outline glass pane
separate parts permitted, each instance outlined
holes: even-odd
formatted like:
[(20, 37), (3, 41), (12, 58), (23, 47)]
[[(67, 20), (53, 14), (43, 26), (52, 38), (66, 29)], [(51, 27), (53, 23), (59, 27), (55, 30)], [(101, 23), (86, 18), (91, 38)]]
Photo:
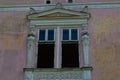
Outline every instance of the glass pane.
[(63, 40), (69, 40), (69, 29), (63, 29)]
[(48, 30), (48, 40), (54, 40), (54, 30)]
[(71, 29), (71, 40), (77, 40), (78, 38), (78, 36), (77, 29)]
[(45, 40), (45, 30), (40, 30), (39, 33), (39, 40)]

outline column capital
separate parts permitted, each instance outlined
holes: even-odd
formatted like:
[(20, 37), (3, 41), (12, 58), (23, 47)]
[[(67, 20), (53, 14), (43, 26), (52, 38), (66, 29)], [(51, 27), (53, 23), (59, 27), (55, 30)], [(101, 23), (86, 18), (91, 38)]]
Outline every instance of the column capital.
[(82, 34), (87, 33), (88, 33), (87, 28), (88, 24), (87, 26), (87, 22), (86, 24), (82, 24)]
[(34, 28), (36, 26), (30, 25), (29, 24), (29, 28)]
[(83, 26), (81, 27), (87, 27), (89, 25), (86, 23), (81, 25)]

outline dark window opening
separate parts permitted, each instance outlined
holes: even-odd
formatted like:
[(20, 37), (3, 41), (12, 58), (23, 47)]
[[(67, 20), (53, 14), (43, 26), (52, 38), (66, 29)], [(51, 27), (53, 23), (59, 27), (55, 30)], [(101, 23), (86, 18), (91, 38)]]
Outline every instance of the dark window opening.
[(72, 0), (68, 0), (68, 3), (72, 3), (74, 1)]
[(46, 4), (50, 4), (51, 2), (52, 1), (48, 0), (46, 2)]
[(54, 66), (54, 43), (39, 43), (38, 46), (38, 57), (37, 64), (37, 68), (53, 68)]
[(62, 45), (62, 67), (65, 68), (79, 67), (79, 54), (78, 47), (78, 43), (72, 43), (74, 42), (70, 43), (65, 43), (65, 41)]

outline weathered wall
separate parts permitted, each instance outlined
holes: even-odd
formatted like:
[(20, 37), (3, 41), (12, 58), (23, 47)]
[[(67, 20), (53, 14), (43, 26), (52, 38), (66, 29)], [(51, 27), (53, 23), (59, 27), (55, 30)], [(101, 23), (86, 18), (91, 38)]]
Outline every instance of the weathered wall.
[[(17, 5), (30, 4), (45, 4), (45, 1), (47, 0), (0, 0), (0, 5)], [(119, 2), (119, 0), (73, 0), (73, 3), (84, 3), (97, 2)], [(51, 0), (51, 4), (58, 3), (58, 2), (67, 3), (67, 0)]]
[(90, 10), (91, 16), (91, 18), (89, 22), (90, 42), (90, 62), (93, 67), (93, 69), (92, 76), (93, 80), (120, 80), (120, 75), (119, 77), (120, 71), (119, 72), (120, 66), (120, 37), (120, 9), (92, 9)]
[[(120, 66), (120, 53), (120, 48), (119, 50), (120, 44), (120, 34), (119, 36), (120, 30), (120, 25), (119, 27), (120, 21), (120, 9), (116, 8), (117, 9), (89, 9), (90, 14), (91, 12), (91, 17), (89, 23), (88, 29), (90, 34), (90, 60), (91, 66), (93, 66), (92, 76), (93, 80), (120, 80), (120, 75), (119, 77), (120, 71), (119, 72)], [(27, 12), (0, 12), (0, 80), (23, 80), (23, 74), (24, 76), (23, 70), (26, 66), (26, 53), (27, 53), (26, 41), (28, 22), (26, 18)]]
[(27, 13), (23, 12), (0, 12), (0, 80), (23, 80), (23, 68), (25, 68), (26, 62), (26, 42), (27, 28), (27, 24), (25, 23), (27, 23), (25, 14)]

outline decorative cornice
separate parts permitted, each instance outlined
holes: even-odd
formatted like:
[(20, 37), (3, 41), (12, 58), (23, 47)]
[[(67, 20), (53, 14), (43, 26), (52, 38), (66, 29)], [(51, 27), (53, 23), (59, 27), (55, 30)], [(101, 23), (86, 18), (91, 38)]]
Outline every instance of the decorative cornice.
[(59, 20), (34, 20), (30, 21), (30, 25), (34, 26), (35, 24), (36, 26), (39, 25), (39, 26), (46, 25), (44, 26), (50, 25), (48, 26), (57, 25), (67, 25), (65, 26), (70, 25), (78, 25), (87, 24), (87, 20), (85, 19), (84, 18), (83, 20), (77, 19), (72, 20), (74, 19), (67, 20), (63, 20), (65, 19), (61, 20), (63, 19)]
[[(34, 14), (35, 13), (28, 15), (28, 19), (33, 20), (38, 20), (38, 19), (42, 20), (40, 19), (45, 20), (47, 19), (48, 21), (48, 17), (50, 21), (51, 17), (53, 19), (81, 19), (79, 18), (84, 19), (89, 19), (90, 15), (89, 13), (81, 11), (78, 12), (73, 10), (70, 10), (62, 8), (54, 8), (56, 9), (48, 10), (38, 13)], [(68, 18), (68, 16), (69, 16), (69, 17)]]
[[(49, 4), (51, 5), (43, 4), (34, 4), (30, 5), (9, 5), (3, 6), (5, 5), (2, 6), (1, 4), (0, 9), (1, 13), (3, 11), (30, 11), (30, 8), (34, 8), (36, 10), (47, 10), (52, 9), (57, 5), (55, 4)], [(62, 4), (64, 8), (69, 9), (73, 9), (71, 10), (76, 9), (82, 9), (86, 6), (88, 6), (88, 8), (94, 8), (92, 9), (97, 8), (120, 8), (120, 2), (116, 2), (106, 3), (99, 3), (101, 2), (97, 3), (99, 2), (95, 3), (96, 2), (92, 3), (77, 3), (67, 4), (69, 3)]]

